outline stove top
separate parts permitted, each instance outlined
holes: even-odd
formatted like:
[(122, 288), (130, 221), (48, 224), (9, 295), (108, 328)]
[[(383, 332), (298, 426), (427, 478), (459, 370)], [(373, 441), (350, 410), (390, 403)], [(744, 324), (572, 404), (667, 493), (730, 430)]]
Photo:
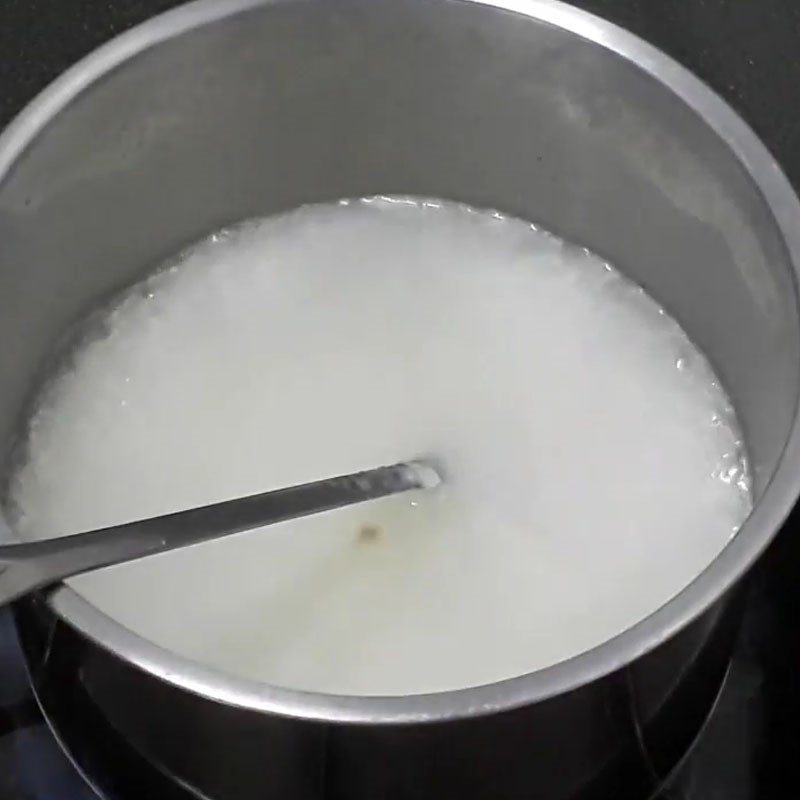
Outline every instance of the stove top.
[[(800, 512), (796, 512), (753, 575), (743, 625), (722, 693), (693, 749), (661, 791), (662, 800), (777, 800), (787, 796), (800, 778), (800, 590), (793, 567), (800, 562)], [(574, 4), (614, 21), (654, 43), (689, 67), (731, 103), (762, 137), (795, 185), (800, 188), (800, 114), (796, 113), (800, 74), (800, 3), (794, 0), (574, 0)], [(188, 796), (184, 790), (153, 789), (165, 784), (110, 734), (103, 737), (102, 752), (75, 751), (77, 759), (98, 789), (93, 789), (65, 754), (44, 720), (31, 693), (10, 612), (0, 611), (0, 800), (126, 800), (134, 797), (159, 800)], [(69, 4), (35, 0), (0, 0), (0, 128), (51, 79), (94, 47), (133, 24), (177, 4), (176, 0), (70, 0)], [(68, 733), (77, 740), (93, 721), (81, 713)], [(136, 771), (136, 786), (119, 777)]]

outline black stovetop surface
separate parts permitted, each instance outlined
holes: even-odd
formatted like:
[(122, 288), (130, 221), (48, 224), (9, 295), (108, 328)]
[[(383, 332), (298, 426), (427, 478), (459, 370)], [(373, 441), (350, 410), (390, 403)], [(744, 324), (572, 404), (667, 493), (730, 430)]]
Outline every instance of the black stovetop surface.
[[(800, 512), (796, 512), (755, 572), (742, 631), (723, 693), (699, 741), (663, 796), (672, 800), (780, 800), (800, 794), (800, 589), (793, 566), (800, 562)], [(800, 182), (800, 0), (578, 0), (574, 4), (612, 20), (651, 41), (694, 71), (741, 113), (776, 156), (798, 191)], [(94, 47), (133, 24), (177, 4), (174, 0), (0, 0), (0, 128), (51, 79)], [(30, 692), (8, 612), (0, 612), (0, 800), (89, 800), (96, 797), (60, 750), (37, 711)]]

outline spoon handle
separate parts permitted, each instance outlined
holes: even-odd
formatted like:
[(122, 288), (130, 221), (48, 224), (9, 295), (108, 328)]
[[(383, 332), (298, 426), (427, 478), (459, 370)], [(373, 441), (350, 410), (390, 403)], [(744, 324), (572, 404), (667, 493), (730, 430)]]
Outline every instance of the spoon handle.
[(406, 462), (309, 483), (68, 536), (0, 546), (0, 605), (4, 605), (20, 596), (77, 574), (284, 521), (415, 489), (433, 488), (441, 481), (435, 470), (424, 462)]

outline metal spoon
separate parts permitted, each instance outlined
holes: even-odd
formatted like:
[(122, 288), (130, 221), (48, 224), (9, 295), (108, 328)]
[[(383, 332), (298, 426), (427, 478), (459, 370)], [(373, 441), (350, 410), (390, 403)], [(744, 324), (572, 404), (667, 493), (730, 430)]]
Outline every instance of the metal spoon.
[(68, 536), (0, 546), (0, 606), (23, 595), (77, 574), (284, 521), (411, 490), (435, 488), (442, 480), (432, 466), (419, 460), (378, 468), (168, 514)]

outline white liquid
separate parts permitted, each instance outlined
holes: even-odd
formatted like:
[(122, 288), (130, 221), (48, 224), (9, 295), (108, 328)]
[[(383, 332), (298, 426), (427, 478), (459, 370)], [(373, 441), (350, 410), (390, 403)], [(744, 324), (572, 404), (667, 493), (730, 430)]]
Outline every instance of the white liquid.
[(446, 487), (334, 512), (80, 577), (70, 583), (88, 599), (128, 627), (163, 646), (231, 673), (290, 687), (351, 694), (405, 694), (465, 687), (526, 673), (584, 651), (627, 628), (671, 598), (711, 561), (735, 532), (751, 506), (734, 413), (704, 358), (653, 301), (598, 258), (517, 221), (452, 205), (379, 199), (312, 207), (212, 237), (142, 287), (112, 312), (106, 333), (88, 344), (46, 393), (31, 429), (29, 457), (12, 485), (21, 535), (29, 537), (80, 531), (432, 453), (446, 464)]

